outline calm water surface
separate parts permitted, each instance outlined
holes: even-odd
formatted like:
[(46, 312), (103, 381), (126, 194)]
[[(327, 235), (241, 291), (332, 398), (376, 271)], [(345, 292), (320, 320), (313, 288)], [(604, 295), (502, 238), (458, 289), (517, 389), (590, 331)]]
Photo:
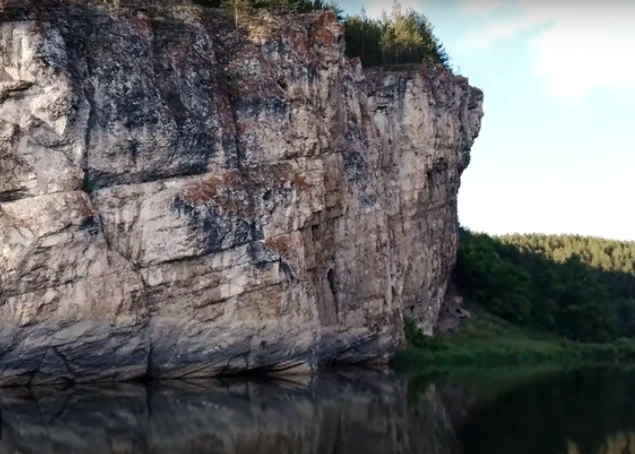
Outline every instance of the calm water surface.
[(537, 371), (465, 371), (448, 375), (399, 377), (360, 370), (321, 375), (313, 379), (293, 381), (233, 381), (172, 382), (148, 385), (126, 384), (110, 387), (76, 387), (72, 389), (0, 389), (2, 412), (2, 435), (0, 453), (277, 453), (318, 453), (341, 454), (355, 453), (502, 454), (584, 454), (635, 454), (635, 373), (615, 369), (597, 368), (570, 372)]

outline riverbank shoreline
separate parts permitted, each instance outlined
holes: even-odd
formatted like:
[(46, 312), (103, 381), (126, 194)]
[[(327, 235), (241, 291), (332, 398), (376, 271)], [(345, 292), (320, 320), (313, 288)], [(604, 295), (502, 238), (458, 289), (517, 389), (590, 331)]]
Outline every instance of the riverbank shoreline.
[(576, 342), (551, 334), (535, 332), (517, 326), (491, 314), (477, 306), (470, 306), (472, 317), (465, 320), (460, 330), (452, 335), (438, 334), (434, 336), (425, 336), (411, 320), (406, 320), (406, 330), (407, 346), (396, 354), (391, 365), (397, 370), (440, 369), (462, 367), (482, 367), (486, 368), (510, 366), (533, 366), (543, 364), (550, 364), (566, 367), (573, 367), (589, 364), (635, 364), (635, 342), (630, 339), (619, 339), (613, 342), (600, 343)]

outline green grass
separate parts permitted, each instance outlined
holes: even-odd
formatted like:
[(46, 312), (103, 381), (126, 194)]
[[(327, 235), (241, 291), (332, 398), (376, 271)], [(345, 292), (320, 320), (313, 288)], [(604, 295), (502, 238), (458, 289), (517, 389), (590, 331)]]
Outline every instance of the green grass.
[(583, 363), (606, 364), (626, 363), (635, 361), (635, 341), (628, 339), (621, 339), (613, 343), (599, 344), (573, 342), (554, 335), (533, 332), (515, 325), (491, 314), (479, 307), (470, 307), (472, 317), (465, 320), (460, 331), (449, 337), (439, 336), (429, 337), (420, 332), (411, 321), (406, 321), (406, 336), (409, 346), (395, 357), (394, 364), (397, 369), (405, 372), (426, 369), (454, 369), (462, 367), (485, 367), (530, 366), (542, 364), (554, 364), (564, 367)]

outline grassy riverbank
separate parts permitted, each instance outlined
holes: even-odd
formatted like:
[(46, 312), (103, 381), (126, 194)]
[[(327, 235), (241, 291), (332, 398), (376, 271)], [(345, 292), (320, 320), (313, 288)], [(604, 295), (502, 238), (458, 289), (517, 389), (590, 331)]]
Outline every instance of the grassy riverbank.
[(497, 237), (477, 233), (461, 228), (457, 262), (451, 281), (452, 290), (472, 304), (467, 308), (473, 316), (463, 321), (459, 332), (449, 337), (426, 337), (411, 323), (407, 323), (408, 347), (395, 358), (394, 364), (398, 369), (445, 368), (483, 366), (488, 368), (550, 364), (557, 366), (587, 364), (635, 364), (635, 242), (623, 242), (571, 235), (516, 235)]
[(394, 360), (395, 368), (403, 370), (412, 370), (424, 368), (435, 369), (453, 368), (466, 366), (475, 367), (528, 366), (543, 364), (573, 365), (581, 363), (626, 363), (635, 362), (635, 341), (628, 339), (622, 339), (609, 343), (580, 343), (553, 335), (534, 332), (517, 326), (487, 312), (478, 306), (470, 307), (472, 317), (465, 320), (459, 332), (449, 337), (441, 336), (429, 337), (420, 332), (411, 322), (407, 321), (407, 348), (398, 354)]

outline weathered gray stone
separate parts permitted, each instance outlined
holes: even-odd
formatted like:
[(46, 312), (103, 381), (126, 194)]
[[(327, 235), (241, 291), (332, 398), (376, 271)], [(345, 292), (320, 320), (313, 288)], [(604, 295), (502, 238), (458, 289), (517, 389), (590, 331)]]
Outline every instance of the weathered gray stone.
[(456, 195), (482, 115), (482, 93), (445, 69), (428, 67), (401, 71), (363, 70), (358, 61), (344, 58), (343, 28), (330, 13), (279, 18), (264, 15), (237, 30), (218, 10), (203, 10), (183, 0), (156, 6), (139, 1), (103, 2), (48, 0), (33, 3), (5, 1), (0, 12), (0, 288), (0, 384), (121, 379), (135, 377), (198, 377), (251, 370), (307, 372), (327, 363), (386, 360), (403, 341), (403, 314), (413, 315), (428, 334), (433, 331), (457, 249)]
[(359, 372), (352, 376), (324, 374), (299, 382), (282, 381), (250, 382), (177, 381), (144, 387), (125, 384), (99, 388), (85, 385), (63, 390), (36, 387), (32, 390), (10, 389), (0, 390), (0, 403), (3, 409), (3, 435), (0, 441), (0, 452), (75, 453), (193, 453), (296, 453), (317, 454), (362, 452), (383, 454), (412, 453), (459, 454), (461, 450), (438, 392), (432, 387), (422, 392), (413, 406), (407, 403), (407, 385), (392, 377)]

